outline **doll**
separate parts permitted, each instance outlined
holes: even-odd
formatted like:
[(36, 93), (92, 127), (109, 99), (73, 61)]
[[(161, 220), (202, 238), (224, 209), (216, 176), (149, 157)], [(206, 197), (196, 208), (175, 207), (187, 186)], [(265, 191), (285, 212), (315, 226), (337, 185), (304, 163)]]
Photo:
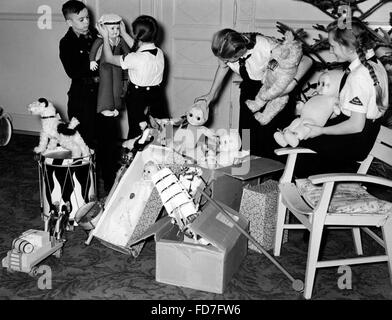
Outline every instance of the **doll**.
[(249, 151), (239, 151), (241, 147), (241, 139), (239, 134), (237, 130), (230, 130), (230, 132), (219, 136), (219, 144), (217, 156), (217, 164), (222, 167), (229, 166), (235, 164), (240, 161), (240, 159), (248, 155), (249, 155)]
[(152, 180), (152, 176), (160, 170), (158, 165), (153, 161), (149, 160), (151, 161), (146, 162), (143, 169), (143, 179), (146, 180)]
[[(263, 85), (256, 97), (255, 100), (247, 100), (246, 103), (248, 107), (251, 111), (256, 113), (254, 115), (257, 121), (264, 125), (268, 124), (284, 107), (287, 103), (289, 98), (288, 94), (281, 95), (285, 90), (289, 84), (293, 81), (297, 71), (298, 66), (302, 57), (302, 47), (300, 43), (294, 39), (293, 34), (289, 31), (285, 33), (285, 39), (283, 43), (275, 47), (271, 53), (271, 58), (264, 76)], [(265, 105), (263, 112), (256, 112), (262, 109)]]
[(176, 151), (181, 153), (196, 160), (203, 156), (204, 152), (201, 147), (201, 144), (198, 144), (199, 140), (204, 136), (210, 139), (216, 139), (213, 131), (204, 126), (208, 118), (208, 116), (200, 104), (200, 102), (196, 102), (186, 114), (188, 124), (186, 129), (181, 129), (177, 130), (174, 136), (174, 148)]
[(296, 118), (289, 126), (282, 130), (274, 133), (274, 139), (280, 146), (285, 147), (289, 145), (292, 147), (297, 147), (300, 141), (309, 133), (310, 129), (305, 125), (306, 123), (313, 124), (320, 126), (324, 126), (328, 119), (335, 114), (340, 114), (339, 101), (338, 97), (339, 93), (339, 86), (343, 73), (341, 70), (330, 70), (320, 74), (315, 95), (310, 98), (306, 103), (300, 102), (297, 105), (297, 109), (300, 113), (300, 117)]
[(233, 165), (240, 163), (243, 158), (249, 155), (249, 151), (240, 151), (241, 147), (241, 139), (238, 130), (231, 129), (228, 133), (227, 130), (223, 130), (223, 132), (217, 132), (217, 140), (216, 147), (214, 144), (213, 148), (207, 147), (204, 150), (204, 155), (199, 159), (198, 164), (203, 167), (211, 169)]
[[(107, 116), (116, 116), (120, 113), (118, 111), (121, 107), (122, 103), (121, 98), (123, 91), (123, 72), (121, 68), (106, 62), (102, 49), (103, 39), (99, 37), (93, 44), (90, 53), (90, 69), (95, 71), (98, 67), (97, 61), (100, 60), (99, 68), (100, 74), (100, 81), (98, 93), (97, 112)], [(105, 26), (108, 30), (109, 34), (109, 39), (113, 54), (118, 55), (129, 53), (130, 49), (123, 39), (120, 36), (120, 25), (122, 18), (115, 14), (104, 14), (99, 18), (98, 23)]]

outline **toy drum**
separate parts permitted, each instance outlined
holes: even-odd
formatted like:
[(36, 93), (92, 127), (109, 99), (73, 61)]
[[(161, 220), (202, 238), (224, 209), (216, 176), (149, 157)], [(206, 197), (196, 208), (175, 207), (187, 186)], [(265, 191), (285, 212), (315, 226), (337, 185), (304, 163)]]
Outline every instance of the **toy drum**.
[(69, 215), (70, 225), (77, 225), (74, 220), (75, 215), (79, 208), (91, 201), (96, 199), (96, 184), (95, 161), (95, 154), (93, 153), (88, 156), (77, 158), (72, 158), (70, 151), (60, 147), (46, 152), (40, 155), (38, 161), (41, 210), (43, 218), (49, 216), (50, 211), (56, 207), (60, 208), (65, 204), (69, 203), (70, 210)]

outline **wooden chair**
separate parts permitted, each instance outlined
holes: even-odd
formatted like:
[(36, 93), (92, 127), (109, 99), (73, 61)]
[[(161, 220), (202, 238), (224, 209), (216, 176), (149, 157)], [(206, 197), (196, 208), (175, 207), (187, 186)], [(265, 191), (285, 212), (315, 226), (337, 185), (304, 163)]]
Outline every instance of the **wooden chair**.
[[(392, 203), (374, 198), (376, 202), (380, 201), (383, 213), (377, 212), (370, 213), (366, 210), (361, 212), (334, 212), (331, 208), (336, 192), (336, 185), (349, 182), (372, 183), (392, 188), (392, 181), (384, 178), (368, 175), (367, 172), (372, 162), (376, 158), (392, 166), (392, 130), (382, 126), (375, 143), (367, 158), (362, 162), (357, 173), (347, 174), (325, 174), (313, 175), (308, 178), (313, 185), (319, 185), (320, 196), (318, 203), (311, 205), (304, 198), (296, 182), (292, 182), (296, 158), (299, 153), (315, 153), (311, 150), (302, 148), (283, 148), (275, 151), (277, 155), (288, 155), (285, 169), (279, 184), (280, 193), (278, 202), (276, 232), (274, 251), (274, 256), (279, 256), (281, 248), (284, 229), (309, 229), (310, 235), (306, 271), (305, 279), (304, 296), (307, 300), (311, 298), (315, 275), (317, 268), (355, 264), (371, 263), (383, 261), (387, 261), (392, 284)], [(352, 228), (353, 236), (357, 255), (363, 255), (360, 230), (365, 232), (385, 249), (385, 255), (369, 257), (359, 257), (327, 261), (318, 261), (321, 238), (325, 226), (346, 227)], [(301, 223), (290, 224), (286, 216), (290, 211)], [(368, 227), (381, 227), (382, 233), (382, 239)], [(364, 190), (361, 186), (357, 186)]]

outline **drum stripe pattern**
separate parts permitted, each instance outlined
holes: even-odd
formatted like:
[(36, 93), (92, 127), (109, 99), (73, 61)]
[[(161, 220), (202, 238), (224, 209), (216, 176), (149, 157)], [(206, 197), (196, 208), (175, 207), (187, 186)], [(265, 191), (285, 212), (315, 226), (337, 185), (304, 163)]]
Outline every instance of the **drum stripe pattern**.
[(42, 154), (38, 161), (40, 185), (41, 209), (44, 217), (49, 215), (50, 211), (55, 207), (61, 208), (64, 204), (69, 203), (70, 207), (70, 214), (69, 219), (73, 222), (77, 210), (92, 199), (96, 198), (95, 160), (94, 154), (87, 157), (79, 158), (70, 158), (70, 152), (59, 148), (46, 154)]

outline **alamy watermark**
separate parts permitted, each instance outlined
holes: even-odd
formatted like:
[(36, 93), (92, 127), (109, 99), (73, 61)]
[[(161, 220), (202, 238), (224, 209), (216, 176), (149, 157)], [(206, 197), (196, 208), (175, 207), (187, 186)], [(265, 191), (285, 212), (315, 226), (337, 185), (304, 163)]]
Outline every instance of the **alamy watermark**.
[[(242, 129), (242, 136), (241, 138), (237, 129), (221, 129), (210, 129), (214, 134), (217, 139), (210, 146), (208, 141), (204, 146), (206, 149), (201, 150), (198, 146), (199, 137), (203, 135), (203, 129), (198, 129), (194, 132), (186, 129), (178, 129), (175, 134), (172, 129), (163, 131), (164, 138), (161, 137), (162, 141), (166, 141), (163, 149), (154, 151), (154, 158), (164, 160), (165, 163), (173, 161), (175, 163), (174, 153), (180, 154), (186, 159), (194, 163), (198, 163), (203, 158), (207, 166), (211, 164), (212, 169), (217, 168), (217, 157), (223, 151), (226, 160), (232, 164), (231, 169), (231, 174), (238, 176), (248, 174), (250, 170), (249, 152), (250, 148), (250, 129)], [(142, 154), (145, 162), (149, 161), (150, 153)], [(209, 164), (209, 151), (213, 152), (211, 156), (213, 161)], [(224, 140), (224, 145), (220, 146)], [(246, 152), (240, 152), (241, 149)], [(235, 162), (231, 163), (232, 159)]]
[(344, 290), (351, 290), (352, 288), (352, 271), (350, 266), (345, 265), (341, 265), (340, 267), (339, 265), (338, 272), (339, 274), (343, 274), (338, 278), (337, 284), (339, 289)]
[(339, 12), (340, 16), (337, 20), (337, 25), (339, 29), (352, 29), (352, 14), (351, 7), (348, 5), (340, 5), (338, 9), (338, 14)]
[(37, 10), (37, 13), (40, 14), (39, 19), (38, 17), (37, 25), (40, 30), (47, 30), (45, 29), (51, 30), (52, 28), (52, 10), (50, 6), (48, 5), (40, 5)]
[(37, 283), (37, 285), (39, 289), (44, 290), (48, 290), (52, 289), (52, 271), (50, 266), (46, 265), (40, 265), (37, 269), (36, 273), (38, 274), (36, 275), (43, 274), (38, 278)]

